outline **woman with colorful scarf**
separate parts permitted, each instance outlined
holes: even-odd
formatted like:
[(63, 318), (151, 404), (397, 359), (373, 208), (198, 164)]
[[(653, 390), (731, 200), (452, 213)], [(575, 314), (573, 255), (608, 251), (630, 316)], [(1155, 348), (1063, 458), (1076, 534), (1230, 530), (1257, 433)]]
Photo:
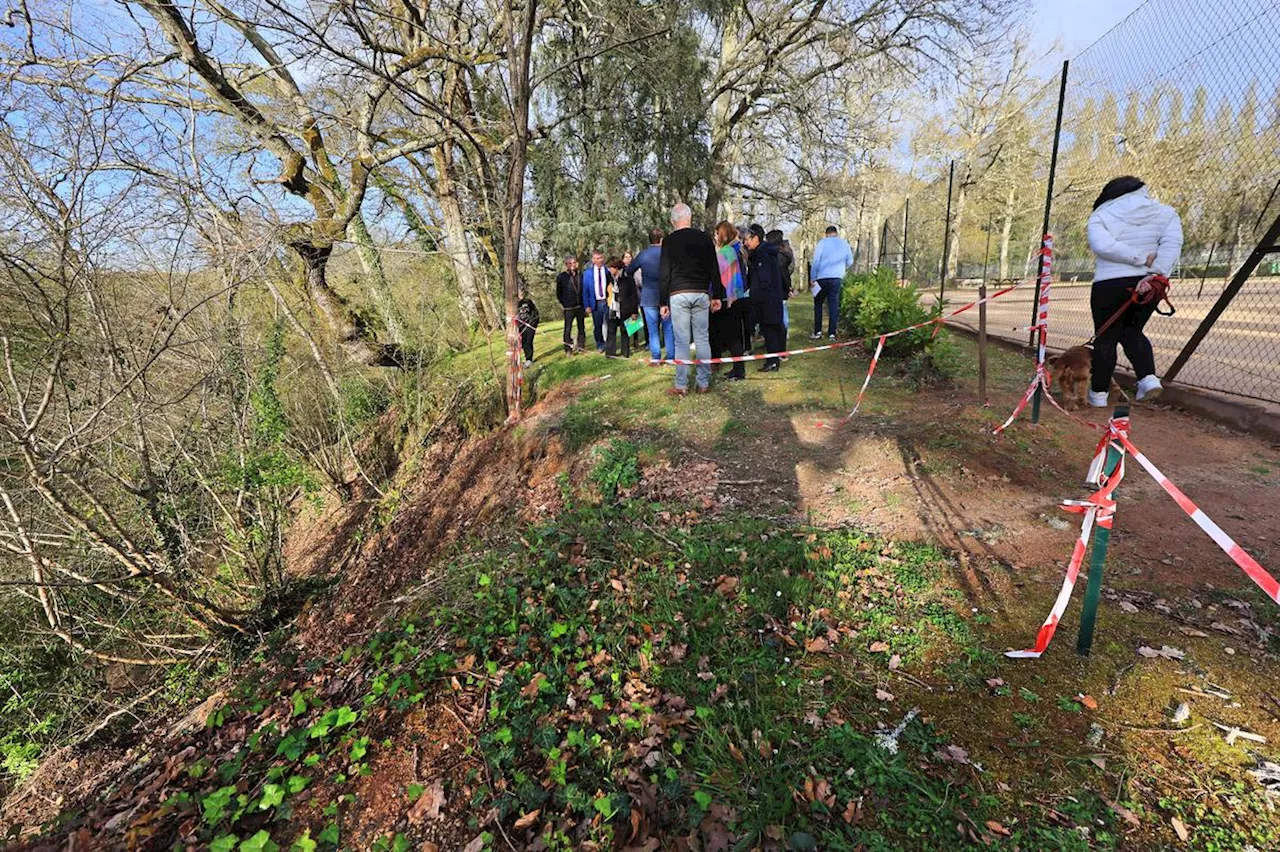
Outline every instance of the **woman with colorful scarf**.
[[(741, 356), (745, 353), (747, 337), (747, 323), (750, 316), (750, 301), (745, 278), (745, 258), (736, 228), (729, 221), (721, 221), (716, 227), (717, 257), (721, 278), (721, 283), (725, 290), (726, 300), (720, 312), (713, 317), (718, 333), (713, 342), (714, 353), (717, 358), (727, 348), (732, 356)], [(735, 362), (725, 379), (732, 381), (745, 379), (745, 363)]]

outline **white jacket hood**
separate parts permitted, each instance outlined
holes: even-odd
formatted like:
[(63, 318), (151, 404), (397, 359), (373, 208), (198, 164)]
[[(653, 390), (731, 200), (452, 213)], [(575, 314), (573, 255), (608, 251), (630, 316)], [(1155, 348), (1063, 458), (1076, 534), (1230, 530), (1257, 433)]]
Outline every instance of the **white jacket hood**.
[(1136, 190), (1108, 201), (1098, 207), (1095, 213), (1102, 216), (1109, 226), (1115, 226), (1122, 231), (1146, 230), (1156, 223), (1163, 225), (1173, 210), (1152, 198), (1147, 187), (1143, 186)]
[[(1145, 186), (1102, 204), (1090, 215), (1087, 231), (1089, 246), (1097, 256), (1095, 281), (1156, 273), (1168, 276), (1178, 262), (1183, 239), (1178, 213), (1171, 207), (1154, 200)], [(1148, 265), (1147, 258), (1153, 255), (1153, 261)]]

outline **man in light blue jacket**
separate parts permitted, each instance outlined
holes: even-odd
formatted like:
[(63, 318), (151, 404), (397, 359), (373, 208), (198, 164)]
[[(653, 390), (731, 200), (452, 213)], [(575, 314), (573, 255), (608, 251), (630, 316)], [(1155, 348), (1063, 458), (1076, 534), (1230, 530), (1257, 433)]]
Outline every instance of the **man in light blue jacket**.
[(846, 271), (854, 262), (853, 253), (847, 241), (838, 236), (837, 228), (830, 224), (826, 229), (824, 238), (817, 243), (810, 266), (810, 281), (817, 284), (820, 289), (814, 296), (814, 332), (809, 338), (816, 340), (822, 337), (822, 310), (824, 301), (828, 309), (828, 338), (835, 341), (843, 277)]

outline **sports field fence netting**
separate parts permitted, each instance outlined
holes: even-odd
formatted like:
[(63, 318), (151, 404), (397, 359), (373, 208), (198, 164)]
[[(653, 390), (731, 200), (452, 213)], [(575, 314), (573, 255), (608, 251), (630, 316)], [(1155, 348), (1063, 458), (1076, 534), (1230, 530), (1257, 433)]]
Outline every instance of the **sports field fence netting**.
[[(953, 305), (971, 300), (978, 285), (1025, 279), (1029, 284), (990, 304), (988, 331), (999, 338), (1026, 341), (1032, 318), (1040, 238), (1048, 199), (1050, 232), (1055, 238), (1050, 346), (1059, 350), (1086, 341), (1093, 331), (1088, 301), (1093, 262), (1084, 231), (1094, 198), (1110, 178), (1131, 173), (1145, 180), (1156, 198), (1177, 208), (1186, 238), (1171, 294), (1178, 314), (1154, 318), (1148, 327), (1161, 373), (1176, 365), (1176, 383), (1251, 399), (1280, 404), (1280, 72), (1280, 3), (1275, 0), (1149, 0), (1082, 53), (1005, 115), (972, 151), (942, 167), (937, 177), (912, 193), (901, 208), (850, 237), (858, 247), (858, 269), (887, 265), (918, 288)], [(1053, 154), (1060, 95), (1062, 118), (1056, 163)], [(963, 326), (976, 326), (976, 311), (961, 316)]]

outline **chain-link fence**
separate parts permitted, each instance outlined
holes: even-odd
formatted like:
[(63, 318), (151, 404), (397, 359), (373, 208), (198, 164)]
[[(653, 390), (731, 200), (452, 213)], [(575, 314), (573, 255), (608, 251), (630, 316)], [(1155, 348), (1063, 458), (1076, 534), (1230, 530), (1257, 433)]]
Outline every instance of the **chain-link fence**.
[[(1146, 181), (1154, 197), (1178, 209), (1186, 237), (1172, 292), (1176, 317), (1155, 317), (1148, 327), (1161, 372), (1183, 384), (1276, 403), (1280, 401), (1280, 4), (1274, 0), (1149, 0), (1036, 91), (1005, 94), (1014, 100), (993, 111), (992, 130), (880, 225), (880, 234), (857, 237), (880, 246), (880, 261), (926, 292), (943, 292), (947, 302), (969, 301), (978, 283), (1034, 278), (1048, 195), (1048, 223), (1056, 245), (1050, 343), (1061, 349), (1087, 340), (1094, 330), (1088, 301), (1094, 260), (1086, 242), (1085, 225), (1099, 190), (1114, 176), (1134, 174)], [(1031, 284), (990, 305), (989, 333), (1026, 341), (1035, 295)], [(1062, 129), (1055, 140), (1055, 119), (1062, 108)]]

